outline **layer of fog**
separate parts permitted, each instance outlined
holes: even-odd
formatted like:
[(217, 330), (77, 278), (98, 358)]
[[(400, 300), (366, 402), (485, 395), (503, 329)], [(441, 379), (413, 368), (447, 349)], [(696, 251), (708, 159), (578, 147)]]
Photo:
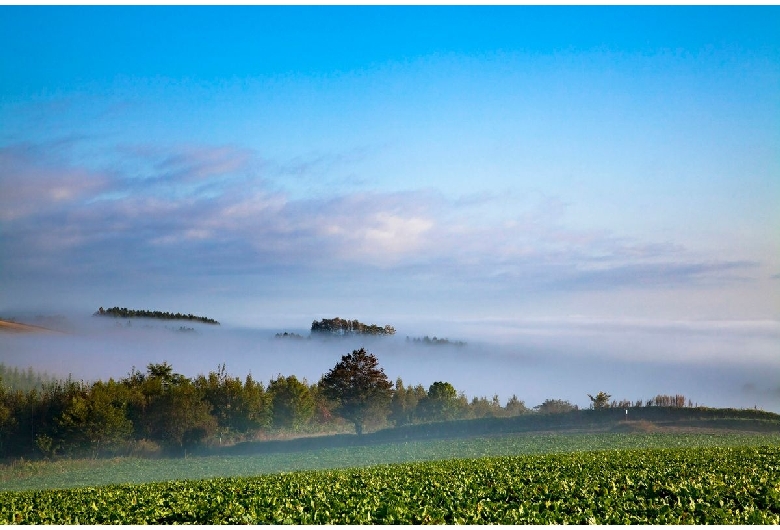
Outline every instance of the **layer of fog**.
[[(587, 394), (605, 390), (615, 399), (646, 400), (658, 394), (682, 394), (697, 404), (720, 407), (757, 408), (780, 412), (780, 356), (776, 355), (780, 338), (780, 322), (709, 322), (695, 323), (611, 322), (576, 319), (564, 321), (425, 323), (398, 327), (393, 337), (275, 338), (276, 332), (289, 331), (309, 337), (308, 329), (257, 329), (146, 319), (48, 317), (42, 320), (27, 317), (24, 321), (62, 330), (56, 333), (0, 334), (0, 361), (8, 366), (29, 367), (53, 375), (87, 381), (125, 377), (134, 367), (144, 372), (149, 363), (169, 362), (175, 371), (191, 377), (215, 370), (224, 362), (228, 373), (242, 377), (248, 374), (266, 383), (278, 374), (295, 375), (313, 384), (350, 351), (362, 347), (375, 354), (391, 381), (401, 377), (406, 385), (448, 381), (469, 398), (498, 395), (503, 405), (514, 393), (530, 407), (550, 398), (565, 399), (584, 408), (590, 403)], [(466, 346), (420, 344), (406, 339), (426, 335), (466, 341)]]

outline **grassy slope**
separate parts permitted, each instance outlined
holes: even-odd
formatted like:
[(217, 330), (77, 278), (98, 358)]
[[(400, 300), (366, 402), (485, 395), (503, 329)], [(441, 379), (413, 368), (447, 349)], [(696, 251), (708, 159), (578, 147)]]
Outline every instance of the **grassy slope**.
[(201, 454), (244, 455), (315, 450), (324, 446), (351, 447), (420, 440), (452, 439), (526, 433), (545, 433), (549, 432), (572, 433), (643, 432), (734, 432), (780, 434), (780, 414), (755, 410), (647, 407), (643, 408), (629, 409), (628, 420), (624, 409), (581, 410), (558, 414), (529, 414), (507, 418), (486, 418), (404, 426), (382, 430), (359, 437), (349, 434), (276, 441), (248, 442), (225, 448), (209, 449)]

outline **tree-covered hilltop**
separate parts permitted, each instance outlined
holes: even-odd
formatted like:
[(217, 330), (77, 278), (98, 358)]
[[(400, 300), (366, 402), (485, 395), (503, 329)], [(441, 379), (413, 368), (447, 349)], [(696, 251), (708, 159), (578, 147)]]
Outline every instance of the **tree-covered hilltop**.
[(219, 321), (203, 316), (198, 316), (191, 314), (173, 313), (160, 311), (142, 310), (115, 307), (107, 309), (101, 307), (92, 315), (97, 316), (105, 316), (127, 318), (153, 318), (165, 320), (181, 320), (196, 321), (208, 324), (219, 325)]
[(320, 333), (338, 335), (351, 335), (355, 334), (368, 335), (391, 335), (395, 334), (395, 329), (389, 325), (382, 327), (375, 324), (365, 324), (355, 320), (342, 319), (338, 317), (331, 319), (324, 319), (312, 322), (311, 333)]

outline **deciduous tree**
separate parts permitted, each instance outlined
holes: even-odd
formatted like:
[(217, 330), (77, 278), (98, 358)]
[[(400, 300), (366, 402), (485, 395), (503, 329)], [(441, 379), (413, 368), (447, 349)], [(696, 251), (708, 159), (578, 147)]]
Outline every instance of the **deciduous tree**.
[(340, 362), (326, 374), (322, 378), (319, 384), (325, 396), (336, 403), (336, 411), (339, 415), (353, 423), (357, 434), (362, 434), (366, 421), (371, 418), (386, 417), (392, 394), (392, 384), (378, 364), (377, 358), (372, 354), (367, 353), (365, 349), (361, 348), (348, 355), (343, 356)]
[(137, 436), (161, 443), (171, 452), (184, 452), (189, 446), (196, 445), (216, 431), (217, 421), (211, 414), (211, 405), (205, 400), (197, 387), (185, 376), (173, 372), (172, 367), (166, 363), (148, 365), (146, 375), (134, 371), (123, 383), (129, 386), (132, 401), (130, 417), (136, 427)]
[(424, 417), (429, 420), (450, 420), (456, 417), (458, 410), (457, 392), (451, 383), (438, 381), (429, 386), (426, 398), (421, 403), (421, 407)]
[(400, 426), (410, 424), (414, 421), (418, 413), (419, 404), (427, 397), (427, 393), (422, 385), (411, 386), (405, 387), (400, 376), (396, 381), (394, 390), (390, 406), (390, 413), (389, 418), (396, 426)]
[(525, 405), (524, 401), (518, 399), (518, 398), (514, 393), (511, 398), (507, 402), (505, 409), (507, 416), (513, 416), (520, 415), (529, 412)]
[(278, 428), (291, 428), (297, 430), (312, 418), (314, 411), (314, 400), (305, 381), (301, 382), (293, 375), (286, 377), (280, 376), (270, 381), (267, 391), (271, 397), (272, 419), (273, 425)]
[(201, 375), (195, 380), (195, 384), (211, 407), (220, 428), (227, 432), (245, 433), (251, 430), (267, 426), (270, 419), (270, 411), (269, 398), (263, 385), (252, 378), (251, 374), (247, 376), (243, 383), (239, 378), (228, 375), (224, 364), (221, 364), (216, 372), (212, 371), (206, 376)]
[(607, 408), (609, 407), (611, 395), (601, 390), (595, 397), (590, 394), (588, 396), (592, 403), (592, 408), (596, 409)]
[(533, 407), (540, 413), (563, 413), (578, 409), (577, 406), (572, 404), (568, 400), (556, 399), (547, 399), (540, 405)]
[(58, 420), (63, 445), (67, 450), (75, 452), (90, 450), (93, 456), (97, 456), (101, 449), (120, 444), (128, 439), (132, 431), (132, 424), (126, 414), (126, 399), (122, 396), (127, 393), (123, 386), (111, 379), (106, 383), (99, 381), (94, 383), (88, 392), (72, 396), (70, 403)]

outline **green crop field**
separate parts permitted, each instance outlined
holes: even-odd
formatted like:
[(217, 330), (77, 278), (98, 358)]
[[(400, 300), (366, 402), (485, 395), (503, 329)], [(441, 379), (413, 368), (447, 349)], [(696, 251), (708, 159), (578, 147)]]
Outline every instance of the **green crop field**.
[(346, 447), (321, 448), (314, 450), (246, 455), (195, 457), (184, 459), (158, 459), (124, 458), (105, 460), (79, 460), (31, 461), (0, 467), (0, 490), (18, 490), (67, 488), (129, 483), (143, 483), (176, 480), (247, 476), (295, 471), (363, 467), (373, 465), (463, 458), (561, 453), (617, 449), (724, 447), (770, 445), (780, 446), (780, 434), (738, 434), (607, 433), (573, 434), (540, 434), (536, 433), (442, 440), (425, 440)]
[(257, 476), (118, 485), (64, 490), (0, 492), (0, 521), (11, 523), (99, 524), (122, 523), (303, 523), (612, 523), (659, 523), (780, 524), (780, 448), (776, 445), (757, 447), (714, 447), (595, 451), (446, 460), (343, 469), (285, 473)]

